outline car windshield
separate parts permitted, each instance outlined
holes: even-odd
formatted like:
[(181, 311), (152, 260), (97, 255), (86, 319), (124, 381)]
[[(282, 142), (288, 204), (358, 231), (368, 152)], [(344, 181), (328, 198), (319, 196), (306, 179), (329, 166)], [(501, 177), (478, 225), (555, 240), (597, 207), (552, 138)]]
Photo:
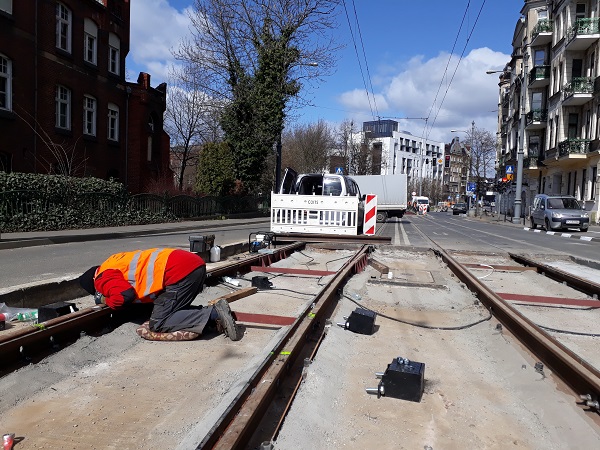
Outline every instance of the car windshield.
[(573, 198), (548, 198), (548, 209), (581, 209), (581, 207), (577, 200)]

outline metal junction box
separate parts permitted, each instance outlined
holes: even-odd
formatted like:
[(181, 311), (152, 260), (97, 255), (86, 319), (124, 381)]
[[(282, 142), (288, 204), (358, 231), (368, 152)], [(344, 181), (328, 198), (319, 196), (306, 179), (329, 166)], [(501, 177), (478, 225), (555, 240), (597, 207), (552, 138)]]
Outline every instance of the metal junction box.
[(410, 361), (408, 359), (399, 357), (394, 359), (388, 366), (381, 379), (380, 386), (384, 386), (384, 393), (381, 394), (387, 397), (392, 397), (415, 402), (420, 402), (424, 389), (424, 378), (425, 364), (420, 362)]
[(356, 308), (350, 315), (346, 321), (345, 328), (353, 332), (361, 334), (372, 335), (375, 330), (375, 323), (376, 313), (372, 311), (361, 308)]
[(190, 248), (190, 252), (199, 253), (208, 252), (214, 245), (215, 237), (214, 235), (200, 236), (196, 236), (193, 235), (189, 236)]
[(52, 319), (74, 312), (78, 311), (77, 307), (74, 303), (60, 302), (46, 305), (38, 307), (38, 322), (41, 323), (46, 321)]

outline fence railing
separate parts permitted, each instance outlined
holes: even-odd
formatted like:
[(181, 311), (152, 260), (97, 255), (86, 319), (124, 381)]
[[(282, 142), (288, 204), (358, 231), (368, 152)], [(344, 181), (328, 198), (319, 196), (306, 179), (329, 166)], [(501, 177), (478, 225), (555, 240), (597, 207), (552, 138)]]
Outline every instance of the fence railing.
[(262, 213), (267, 214), (270, 207), (270, 198), (253, 196), (203, 197), (180, 195), (173, 196), (149, 194), (139, 194), (131, 196), (102, 193), (71, 193), (67, 195), (50, 194), (38, 191), (19, 190), (0, 192), (0, 231), (32, 231), (124, 225), (183, 219), (189, 219), (245, 213)]

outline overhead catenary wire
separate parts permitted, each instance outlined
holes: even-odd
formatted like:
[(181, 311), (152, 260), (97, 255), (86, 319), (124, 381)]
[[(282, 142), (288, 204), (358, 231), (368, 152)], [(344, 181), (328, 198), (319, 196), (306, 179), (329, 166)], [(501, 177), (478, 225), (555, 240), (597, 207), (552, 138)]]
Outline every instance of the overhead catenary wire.
[[(352, 41), (355, 51), (358, 62), (361, 75), (366, 94), (367, 94), (367, 99), (369, 104), (369, 108), (373, 117), (376, 117), (373, 107), (371, 103), (371, 99), (369, 94), (369, 90), (366, 82), (361, 60), (357, 47), (353, 29), (345, 0), (343, 0), (343, 4), (345, 13), (350, 31)], [(356, 16), (356, 9), (355, 14)]]
[[(480, 8), (474, 23), (468, 36), (458, 61), (448, 85), (435, 115), (428, 131), (426, 135), (427, 139), (434, 125), (444, 103), (446, 97), (449, 91), (452, 84), (454, 78), (457, 72), (466, 50), (474, 31), (486, 2), (486, 0), (483, 0), (482, 4)], [(469, 0), (467, 7), (471, 4)]]

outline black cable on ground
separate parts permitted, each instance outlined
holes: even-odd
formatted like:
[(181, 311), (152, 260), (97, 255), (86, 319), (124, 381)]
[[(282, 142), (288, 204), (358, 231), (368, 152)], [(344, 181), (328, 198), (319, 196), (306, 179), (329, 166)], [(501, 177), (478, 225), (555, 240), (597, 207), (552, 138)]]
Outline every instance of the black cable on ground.
[(461, 330), (469, 328), (489, 320), (493, 317), (491, 313), (487, 317), (472, 323), (460, 326), (454, 327), (440, 327), (424, 325), (412, 322), (405, 321), (394, 317), (388, 316), (366, 307), (350, 297), (343, 293), (343, 297), (344, 297), (356, 304), (362, 308), (375, 313), (379, 316), (383, 317), (389, 320), (420, 328), (435, 330), (441, 330), (448, 331)]

